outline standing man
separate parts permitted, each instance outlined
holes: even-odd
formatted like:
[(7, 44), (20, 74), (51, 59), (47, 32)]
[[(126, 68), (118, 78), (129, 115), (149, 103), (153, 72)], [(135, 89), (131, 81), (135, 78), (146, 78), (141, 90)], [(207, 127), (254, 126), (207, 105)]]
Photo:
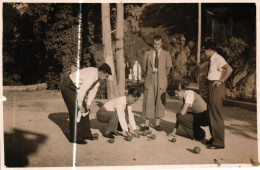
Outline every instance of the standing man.
[(180, 111), (176, 113), (176, 117), (177, 119), (176, 124), (170, 136), (174, 136), (175, 134), (193, 139), (198, 140), (205, 138), (205, 131), (199, 126), (208, 126), (209, 124), (209, 117), (207, 109), (207, 105), (203, 98), (195, 92), (191, 90), (186, 90), (185, 86), (184, 85), (180, 85), (181, 88), (177, 87), (176, 87), (174, 92), (176, 97), (180, 100), (183, 101), (183, 105)]
[(169, 75), (170, 70), (172, 66), (172, 61), (169, 52), (165, 51), (166, 50), (161, 49), (163, 41), (161, 36), (156, 35), (153, 39), (153, 45), (154, 49), (146, 52), (144, 56), (143, 67), (144, 72), (146, 75), (145, 80), (145, 84), (143, 108), (143, 115), (145, 119), (145, 126), (140, 129), (143, 130), (149, 130), (149, 125), (150, 119), (156, 118), (156, 126), (155, 128), (158, 132), (163, 130), (160, 125), (160, 118), (164, 117), (166, 98), (166, 89), (168, 84), (167, 79), (167, 75)]
[(137, 60), (136, 59), (134, 66), (133, 66), (134, 80), (142, 81), (141, 80), (141, 67)]
[[(79, 70), (79, 75), (76, 70), (68, 76), (64, 78), (61, 84), (61, 92), (65, 103), (67, 107), (69, 112), (70, 130), (70, 142), (80, 144), (87, 144), (86, 139), (94, 140), (91, 133), (90, 126), (89, 114), (90, 110), (90, 106), (96, 95), (96, 93), (100, 84), (99, 81), (108, 78), (108, 76), (112, 74), (111, 69), (108, 64), (104, 63), (99, 68), (89, 67)], [(78, 85), (77, 82), (77, 73), (78, 75)]]
[(209, 70), (207, 80), (208, 78), (208, 101), (209, 99), (208, 107), (210, 123), (210, 132), (212, 137), (206, 144), (210, 145), (206, 148), (213, 149), (222, 149), (225, 147), (224, 136), (224, 121), (222, 117), (222, 103), (225, 96), (225, 82), (231, 74), (233, 70), (232, 69), (230, 65), (225, 61), (225, 59), (216, 52), (216, 44), (210, 41), (207, 41), (203, 47), (205, 56), (210, 59), (209, 60)]

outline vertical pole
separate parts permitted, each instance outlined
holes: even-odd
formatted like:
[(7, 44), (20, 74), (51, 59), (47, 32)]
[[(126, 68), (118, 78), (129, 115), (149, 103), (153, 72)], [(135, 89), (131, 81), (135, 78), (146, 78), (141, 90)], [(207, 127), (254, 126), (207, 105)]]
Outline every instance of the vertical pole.
[[(197, 67), (199, 67), (200, 63), (201, 43), (201, 3), (198, 3), (198, 41), (197, 45), (198, 43), (197, 54)], [(199, 70), (198, 72), (197, 79), (197, 83), (199, 83)]]

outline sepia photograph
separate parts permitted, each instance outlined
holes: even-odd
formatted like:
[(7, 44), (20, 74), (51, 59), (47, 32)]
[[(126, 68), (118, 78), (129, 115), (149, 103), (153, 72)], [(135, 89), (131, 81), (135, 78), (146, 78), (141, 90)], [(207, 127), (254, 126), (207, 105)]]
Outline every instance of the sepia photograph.
[(76, 1), (65, 2), (46, 1), (37, 2), (7, 1), (1, 2), (1, 74), (2, 74), (0, 123), (1, 169), (53, 168), (110, 169), (211, 168), (235, 168), (260, 166), (259, 155), (257, 123), (257, 55), (259, 11), (259, 2), (253, 1), (215, 1), (173, 1), (163, 2), (143, 1), (137, 2), (119, 1), (112, 2)]

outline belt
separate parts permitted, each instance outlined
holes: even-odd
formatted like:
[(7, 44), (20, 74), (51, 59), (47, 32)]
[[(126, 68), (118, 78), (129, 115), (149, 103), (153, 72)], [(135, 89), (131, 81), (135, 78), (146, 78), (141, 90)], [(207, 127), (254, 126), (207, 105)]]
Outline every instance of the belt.
[(210, 84), (216, 81), (219, 81), (217, 80), (207, 80), (208, 84)]

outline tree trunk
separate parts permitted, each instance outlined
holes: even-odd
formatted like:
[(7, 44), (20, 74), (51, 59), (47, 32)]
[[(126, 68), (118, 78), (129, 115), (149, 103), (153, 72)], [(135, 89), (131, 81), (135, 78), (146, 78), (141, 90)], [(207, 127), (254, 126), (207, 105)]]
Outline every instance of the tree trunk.
[(104, 58), (105, 62), (111, 67), (112, 75), (107, 82), (107, 94), (109, 99), (116, 98), (114, 97), (118, 96), (117, 91), (117, 84), (116, 80), (117, 80), (115, 72), (115, 68), (114, 63), (112, 49), (111, 33), (110, 18), (110, 8), (109, 3), (102, 3), (102, 35), (103, 45), (104, 51), (103, 49)]
[(212, 19), (212, 21), (211, 26), (212, 24), (211, 33), (211, 41), (214, 41), (215, 37), (216, 25), (216, 20), (213, 16)]
[(117, 72), (118, 94), (121, 96), (125, 94), (125, 72), (124, 53), (123, 47), (124, 25), (124, 10), (123, 3), (117, 3), (117, 9), (116, 34), (116, 58), (117, 68)]

